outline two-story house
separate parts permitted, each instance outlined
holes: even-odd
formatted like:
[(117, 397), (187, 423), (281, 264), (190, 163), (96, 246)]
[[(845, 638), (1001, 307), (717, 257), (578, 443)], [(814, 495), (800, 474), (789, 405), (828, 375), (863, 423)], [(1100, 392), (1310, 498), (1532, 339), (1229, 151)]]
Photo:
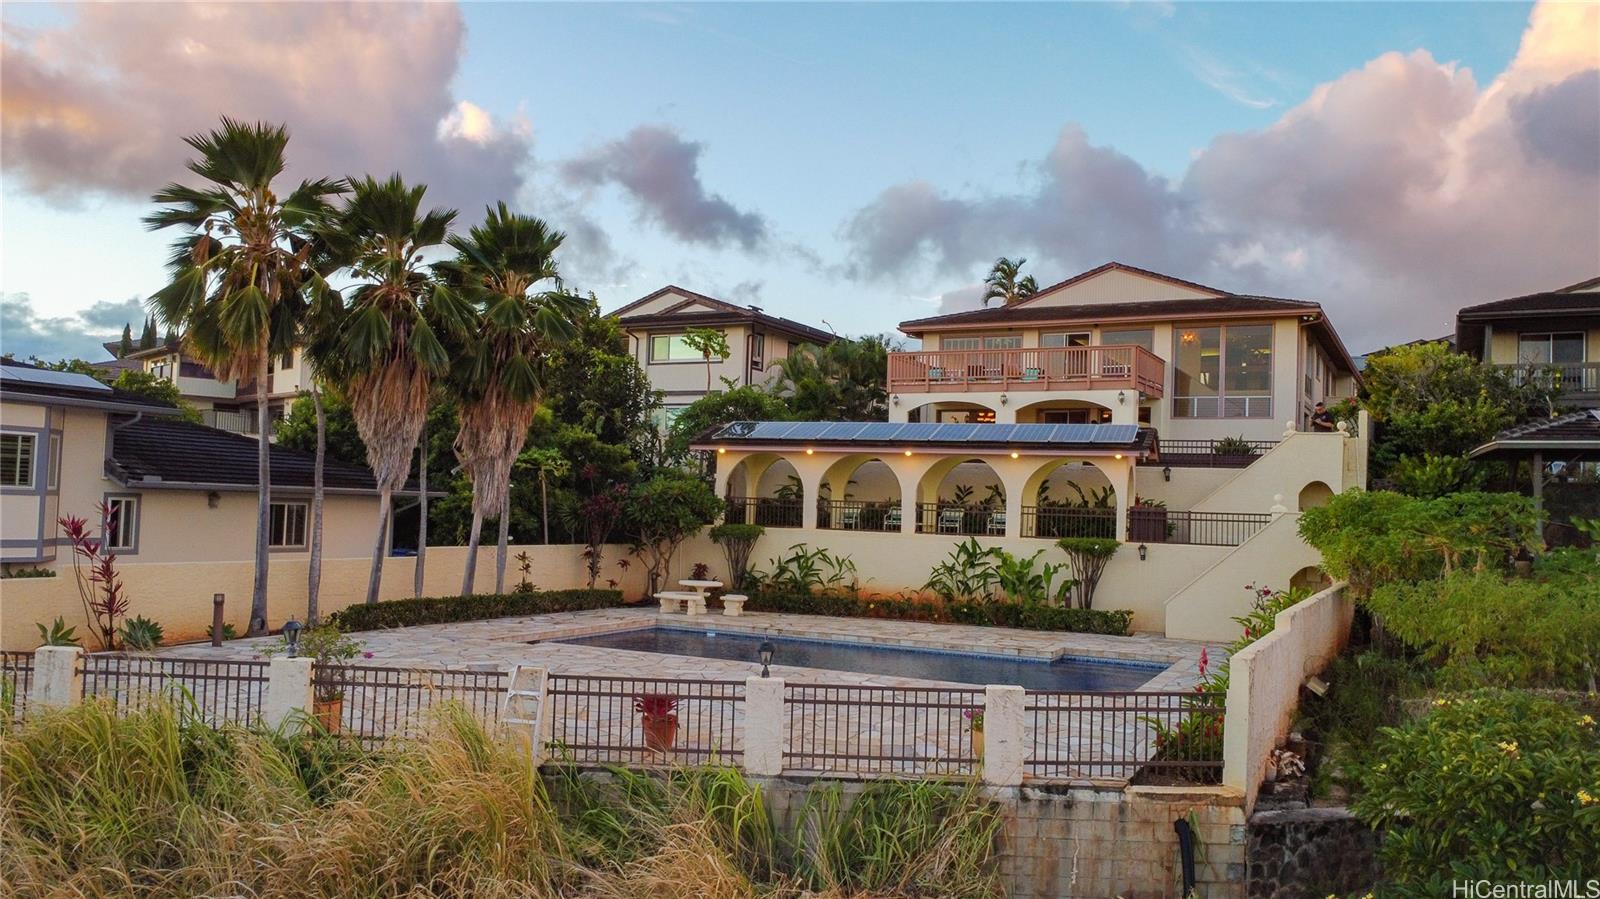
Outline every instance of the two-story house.
[(1462, 308), (1456, 315), (1455, 345), (1459, 351), (1483, 361), (1506, 367), (1517, 380), (1547, 379), (1559, 388), (1559, 403), (1582, 408), (1600, 408), (1600, 277), (1551, 291), (1499, 300)]
[[(184, 399), (200, 409), (206, 425), (237, 433), (254, 434), (257, 428), (255, 381), (243, 382), (219, 379), (206, 365), (187, 354), (175, 343), (164, 343), (155, 347), (131, 353), (122, 360), (138, 363), (146, 373), (173, 382)], [(269, 361), (268, 416), (275, 421), (283, 417), (296, 397), (310, 389), (312, 376), (299, 349)]]
[(1238, 294), (1113, 262), (1064, 280), (1014, 304), (903, 322), (900, 330), (922, 341), (922, 350), (890, 355), (891, 421), (1033, 423), (1137, 423), (1154, 427), (1165, 443), (1241, 437), (1247, 440), (1276, 440), (1287, 421), (1304, 428), (1314, 403), (1355, 394), (1356, 366), (1319, 303)]
[[(666, 421), (710, 391), (723, 389), (725, 379), (739, 386), (766, 383), (776, 375), (776, 363), (802, 344), (824, 345), (835, 339), (833, 334), (798, 322), (768, 314), (756, 306), (741, 306), (669, 285), (630, 303), (611, 313), (629, 338), (629, 348), (655, 389), (662, 393)], [(731, 354), (725, 359), (712, 358), (709, 370), (702, 354), (685, 344), (684, 337), (690, 328), (710, 328), (724, 333)]]

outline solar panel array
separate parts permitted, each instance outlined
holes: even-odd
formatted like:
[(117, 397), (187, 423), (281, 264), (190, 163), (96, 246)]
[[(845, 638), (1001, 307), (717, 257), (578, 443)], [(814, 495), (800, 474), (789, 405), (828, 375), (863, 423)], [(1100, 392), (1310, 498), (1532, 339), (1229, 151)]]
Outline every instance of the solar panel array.
[(712, 440), (741, 439), (795, 442), (812, 441), (871, 443), (915, 442), (949, 444), (971, 443), (1030, 444), (1129, 444), (1137, 438), (1138, 425), (1128, 424), (989, 424), (858, 422), (759, 422), (741, 421), (726, 425), (712, 436)]
[(110, 392), (110, 388), (94, 378), (84, 374), (10, 365), (0, 366), (0, 381), (7, 381)]

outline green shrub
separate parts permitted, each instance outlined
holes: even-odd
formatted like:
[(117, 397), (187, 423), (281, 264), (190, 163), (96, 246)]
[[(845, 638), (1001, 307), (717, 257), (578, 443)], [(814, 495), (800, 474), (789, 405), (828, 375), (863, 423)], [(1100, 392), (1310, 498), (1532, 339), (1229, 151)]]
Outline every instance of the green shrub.
[(758, 524), (724, 523), (711, 528), (708, 534), (712, 541), (722, 547), (728, 562), (730, 587), (736, 590), (742, 588), (749, 576), (749, 559), (756, 543), (765, 532), (765, 528)]
[(27, 568), (16, 568), (0, 572), (0, 579), (11, 579), (52, 578), (57, 575), (54, 570), (37, 567), (29, 567)]
[(997, 578), (996, 566), (1004, 551), (996, 547), (983, 547), (973, 536), (955, 545), (946, 559), (934, 567), (923, 589), (932, 591), (947, 601), (971, 601), (991, 599)]
[(66, 624), (62, 616), (57, 616), (49, 627), (42, 623), (36, 623), (42, 645), (54, 647), (81, 645), (79, 639), (75, 633), (75, 626), (70, 626)]
[(1090, 609), (1095, 591), (1104, 571), (1120, 545), (1115, 539), (1091, 537), (1065, 537), (1057, 541), (1057, 545), (1067, 554), (1069, 564), (1075, 580), (1073, 595), (1079, 608)]
[(1477, 880), (1534, 882), (1594, 875), (1595, 847), (1600, 846), (1600, 729), (1591, 710), (1525, 693), (1488, 691), (1438, 700), (1428, 715), (1407, 727), (1384, 729), (1370, 766), (1360, 774), (1364, 789), (1351, 806), (1356, 814), (1383, 834), (1380, 850), (1386, 876), (1410, 895), (1449, 895), (1450, 881)]
[(130, 619), (126, 619), (119, 629), (119, 636), (124, 648), (135, 651), (149, 651), (158, 647), (164, 639), (164, 629), (158, 622), (141, 615)]
[(1127, 610), (1089, 610), (1017, 603), (975, 602), (939, 602), (897, 597), (863, 598), (851, 593), (803, 593), (776, 591), (758, 591), (750, 597), (745, 609), (752, 611), (950, 623), (1007, 627), (1032, 630), (1124, 635), (1129, 632), (1133, 613)]
[(850, 587), (855, 583), (856, 567), (850, 556), (838, 556), (821, 547), (810, 549), (803, 543), (789, 546), (790, 553), (770, 560), (771, 569), (751, 571), (751, 576), (763, 589), (800, 592)]
[(349, 606), (328, 616), (327, 621), (346, 632), (552, 613), (618, 607), (623, 604), (621, 592), (613, 590), (574, 589), (527, 593), (415, 598)]
[(1381, 619), (1387, 631), (1421, 652), (1426, 660), (1441, 665), (1444, 683), (1458, 687), (1482, 686), (1591, 688), (1600, 656), (1600, 587), (1564, 575), (1551, 580), (1507, 579), (1496, 573), (1457, 572), (1442, 580), (1388, 584), (1375, 589), (1366, 606)]

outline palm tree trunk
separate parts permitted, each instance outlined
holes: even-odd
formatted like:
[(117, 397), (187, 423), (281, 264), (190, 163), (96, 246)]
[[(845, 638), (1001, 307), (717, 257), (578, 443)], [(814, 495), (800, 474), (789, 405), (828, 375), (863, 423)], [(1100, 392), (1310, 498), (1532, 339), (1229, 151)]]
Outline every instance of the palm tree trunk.
[(270, 526), (270, 450), (268, 395), (268, 375), (269, 356), (263, 353), (257, 369), (256, 388), (258, 435), (258, 513), (250, 623), (247, 629), (247, 636), (259, 636), (268, 632), (268, 569)]
[(371, 604), (376, 603), (378, 599), (387, 539), (388, 521), (393, 497), (388, 489), (380, 490), (377, 533), (370, 572), (366, 603)]
[(311, 391), (316, 413), (316, 447), (314, 464), (310, 556), (308, 568), (307, 598), (307, 626), (316, 626), (319, 619), (319, 597), (323, 542), (324, 476), (326, 446), (326, 422), (325, 409), (318, 386), (313, 382)]
[(540, 474), (541, 500), (541, 519), (543, 531), (543, 543), (549, 545), (548, 509), (548, 504), (546, 474), (542, 468)]
[(428, 481), (429, 449), (426, 419), (424, 420), (419, 443), (419, 525), (414, 573), (414, 597), (420, 598), (423, 594), (425, 561), (428, 537)]
[(504, 578), (507, 560), (507, 554), (509, 538), (510, 494), (508, 489), (505, 502), (501, 510), (497, 545), (496, 568), (496, 594), (504, 594)]
[(472, 595), (474, 587), (476, 563), (481, 534), (482, 516), (480, 512), (474, 510), (469, 533), (469, 539), (464, 568), (464, 576), (461, 591), (462, 595)]

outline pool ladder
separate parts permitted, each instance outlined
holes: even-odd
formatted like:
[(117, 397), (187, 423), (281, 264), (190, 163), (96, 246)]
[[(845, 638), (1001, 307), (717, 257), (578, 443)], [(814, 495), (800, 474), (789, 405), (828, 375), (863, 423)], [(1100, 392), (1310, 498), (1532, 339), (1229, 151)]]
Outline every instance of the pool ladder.
[(547, 690), (547, 673), (544, 667), (518, 665), (513, 668), (501, 715), (501, 725), (505, 730), (526, 740), (536, 766), (544, 760), (547, 743), (546, 735), (547, 725), (544, 713)]

